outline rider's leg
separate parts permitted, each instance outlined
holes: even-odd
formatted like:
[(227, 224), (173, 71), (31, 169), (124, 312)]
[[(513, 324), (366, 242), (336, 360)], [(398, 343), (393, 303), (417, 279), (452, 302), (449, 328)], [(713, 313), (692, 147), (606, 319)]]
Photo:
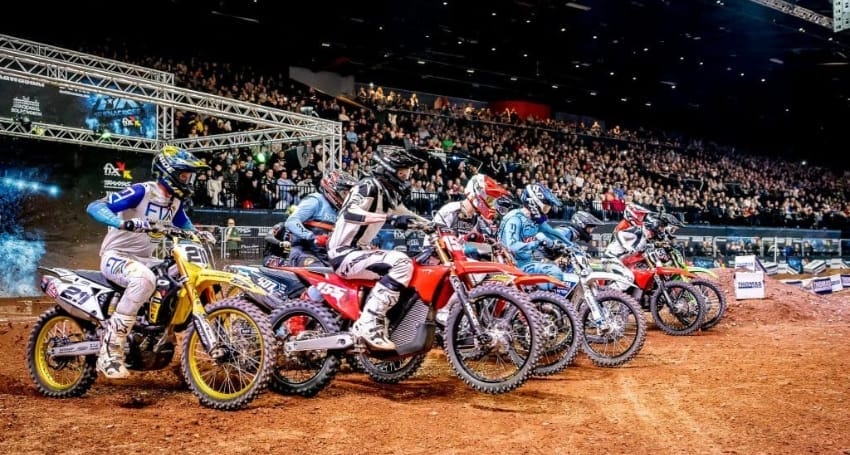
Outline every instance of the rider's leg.
[(372, 349), (387, 350), (395, 350), (395, 345), (388, 337), (385, 315), (398, 301), (400, 293), (411, 281), (413, 269), (412, 260), (404, 253), (397, 251), (374, 250), (370, 251), (357, 251), (347, 254), (336, 269), (336, 273), (345, 278), (354, 279), (379, 279), (367, 298), (360, 316), (352, 328), (352, 332), (363, 339)]
[(136, 316), (143, 303), (150, 298), (155, 287), (155, 277), (152, 271), (143, 263), (129, 256), (111, 251), (105, 251), (101, 259), (101, 273), (109, 280), (126, 288), (116, 307), (115, 311), (105, 323), (106, 328), (102, 342), (96, 368), (109, 378), (125, 378), (130, 374), (124, 364), (125, 350), (127, 337), (136, 321)]
[[(614, 258), (603, 258), (602, 263), (604, 271), (620, 275), (624, 277), (626, 282), (630, 283), (634, 283), (634, 273), (618, 259)], [(611, 283), (611, 288), (619, 290), (628, 293), (629, 289), (629, 285), (619, 282)]]

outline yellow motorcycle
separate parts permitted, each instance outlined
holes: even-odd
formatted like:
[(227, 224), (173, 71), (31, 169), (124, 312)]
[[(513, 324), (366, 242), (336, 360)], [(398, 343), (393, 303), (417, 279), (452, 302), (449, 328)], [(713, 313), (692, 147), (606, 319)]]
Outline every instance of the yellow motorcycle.
[[(202, 405), (223, 410), (244, 408), (267, 386), (275, 353), (275, 339), (267, 316), (243, 295), (220, 300), (222, 288), (242, 288), (246, 295), (264, 296), (266, 292), (244, 276), (212, 269), (210, 256), (195, 232), (169, 228), (151, 230), (165, 236), (168, 255), (149, 265), (156, 277), (156, 287), (153, 296), (139, 310), (136, 323), (128, 337), (125, 362), (129, 370), (146, 371), (166, 368), (173, 359), (178, 333), (182, 333), (181, 369), (185, 380)], [(108, 280), (98, 271), (39, 267), (47, 273), (42, 276), (41, 287), (45, 294), (55, 299), (57, 305), (43, 313), (35, 324), (28, 340), (27, 359), (30, 375), (41, 394), (56, 398), (77, 397), (86, 393), (97, 377), (95, 366), (106, 321), (114, 311), (124, 289)]]

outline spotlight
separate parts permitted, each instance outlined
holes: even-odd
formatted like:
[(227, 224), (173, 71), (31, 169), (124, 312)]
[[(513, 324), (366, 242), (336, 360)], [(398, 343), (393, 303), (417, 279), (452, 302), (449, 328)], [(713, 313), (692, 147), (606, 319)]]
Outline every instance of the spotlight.
[(98, 126), (92, 130), (93, 133), (96, 138), (100, 140), (107, 140), (111, 139), (111, 132), (106, 128), (102, 126)]

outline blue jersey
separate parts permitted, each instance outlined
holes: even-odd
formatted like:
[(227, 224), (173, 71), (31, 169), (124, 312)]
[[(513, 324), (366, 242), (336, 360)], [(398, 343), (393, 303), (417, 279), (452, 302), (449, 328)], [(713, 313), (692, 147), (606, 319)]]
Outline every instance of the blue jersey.
[(538, 248), (540, 241), (534, 238), (539, 234), (543, 234), (547, 239), (560, 241), (570, 246), (571, 242), (561, 231), (554, 228), (547, 222), (540, 224), (535, 223), (522, 209), (515, 209), (505, 215), (500, 226), (498, 236), (499, 240), (513, 255), (518, 266), (522, 268), (533, 261), (533, 252)]
[(293, 243), (300, 241), (309, 241), (315, 238), (315, 233), (303, 224), (307, 221), (316, 221), (325, 223), (332, 227), (336, 223), (338, 214), (336, 210), (321, 193), (312, 193), (304, 198), (297, 206), (295, 210), (287, 219), (284, 226), (293, 238)]
[(138, 257), (148, 257), (152, 255), (155, 246), (149, 238), (155, 234), (142, 233), (120, 230), (119, 226), (125, 221), (135, 218), (147, 219), (151, 224), (159, 223), (170, 224), (183, 229), (194, 230), (194, 226), (186, 215), (182, 201), (167, 193), (155, 182), (136, 183), (120, 192), (90, 203), (87, 211), (95, 220), (110, 227), (101, 247), (101, 255), (104, 251), (111, 250), (134, 255)]

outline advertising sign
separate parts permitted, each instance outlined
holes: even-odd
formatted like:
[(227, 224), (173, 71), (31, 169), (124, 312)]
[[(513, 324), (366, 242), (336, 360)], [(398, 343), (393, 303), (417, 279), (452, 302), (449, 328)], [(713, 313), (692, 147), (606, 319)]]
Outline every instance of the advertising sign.
[(105, 129), (111, 134), (155, 139), (157, 135), (157, 117), (156, 105), (152, 103), (144, 103), (103, 94), (50, 85), (6, 75), (0, 75), (0, 115), (14, 119), (27, 117), (30, 121), (98, 131)]

